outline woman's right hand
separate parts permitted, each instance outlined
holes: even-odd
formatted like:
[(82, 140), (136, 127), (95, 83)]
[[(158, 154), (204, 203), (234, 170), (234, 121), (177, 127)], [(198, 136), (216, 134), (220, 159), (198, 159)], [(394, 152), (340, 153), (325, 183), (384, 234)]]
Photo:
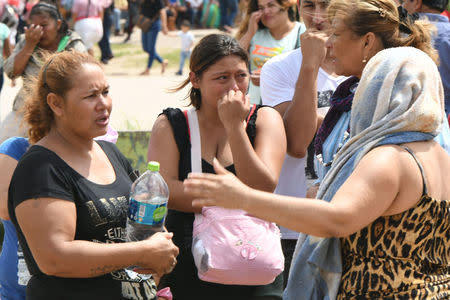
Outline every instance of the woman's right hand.
[(177, 262), (176, 258), (179, 252), (178, 248), (172, 241), (173, 233), (165, 232), (157, 232), (147, 239), (143, 241), (149, 247), (146, 247), (142, 254), (142, 256), (137, 263), (141, 268), (136, 270), (141, 273), (154, 273), (161, 276), (172, 271), (175, 266)]
[(262, 16), (262, 12), (258, 11), (253, 12), (250, 16), (247, 32), (252, 36), (257, 33), (258, 28), (258, 24)]
[(326, 42), (328, 37), (326, 33), (313, 28), (309, 28), (300, 36), (301, 44), (301, 50), (303, 58), (303, 62), (311, 63), (318, 67), (323, 62), (325, 58), (327, 53)]
[(39, 42), (43, 34), (43, 30), (41, 26), (39, 25), (32, 24), (29, 26), (24, 28), (26, 45), (27, 43), (29, 46), (34, 48)]

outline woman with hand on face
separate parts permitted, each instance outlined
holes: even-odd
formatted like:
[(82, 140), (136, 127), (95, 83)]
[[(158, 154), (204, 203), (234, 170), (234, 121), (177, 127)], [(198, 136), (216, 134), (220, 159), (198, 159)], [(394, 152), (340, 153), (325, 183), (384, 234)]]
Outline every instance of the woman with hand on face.
[[(273, 192), (277, 183), (286, 147), (285, 135), (281, 118), (276, 111), (268, 107), (250, 106), (249, 99), (245, 96), (248, 84), (248, 59), (247, 52), (239, 46), (238, 42), (228, 35), (212, 34), (203, 38), (194, 49), (191, 56), (189, 78), (184, 81), (179, 89), (191, 84), (189, 97), (198, 117), (201, 145), (201, 168), (203, 172), (213, 173), (212, 161), (216, 158), (240, 179), (256, 189)], [(199, 279), (191, 250), (194, 218), (194, 213), (200, 213), (201, 209), (193, 208), (191, 204), (193, 198), (183, 192), (183, 181), (191, 170), (191, 146), (187, 120), (181, 110), (168, 108), (159, 116), (153, 128), (148, 151), (148, 159), (161, 162), (161, 172), (170, 189), (169, 210), (166, 222), (167, 229), (174, 232), (174, 242), (180, 249), (178, 263), (173, 272), (162, 279), (163, 285), (170, 286), (175, 299), (281, 299), (282, 287), (282, 276), (278, 276), (272, 284), (261, 286), (249, 286), (225, 285), (207, 282)]]
[(305, 26), (301, 23), (297, 22), (295, 18), (295, 8), (296, 2), (293, 0), (250, 0), (247, 6), (246, 18), (242, 21), (236, 37), (243, 48), (248, 51), (250, 61), (251, 81), (249, 87), (249, 94), (251, 103), (261, 104), (261, 98), (259, 89), (260, 81), (259, 83), (261, 69), (266, 61), (272, 57), (285, 52), (298, 48), (300, 45), (300, 36), (305, 30)]
[(379, 51), (367, 63), (356, 92), (351, 113), (350, 138), (337, 155), (319, 190), (318, 198), (326, 201), (297, 198), (271, 194), (248, 187), (215, 161), (214, 168), (219, 175), (207, 174), (190, 174), (184, 185), (184, 192), (197, 199), (193, 202), (194, 207), (217, 206), (244, 210), (255, 216), (310, 235), (306, 240), (299, 239), (300, 246), (292, 266), (283, 299), (448, 299), (450, 295), (450, 218), (449, 155), (433, 138), (439, 131), (444, 119), (444, 100), (442, 84), (436, 64), (427, 54), (413, 47), (395, 47)]
[[(33, 6), (28, 19), (29, 24), (25, 29), (25, 33), (20, 38), (11, 55), (5, 60), (4, 69), (6, 74), (12, 79), (20, 76), (24, 78), (37, 75), (42, 65), (42, 56), (43, 52), (58, 52), (71, 49), (82, 52), (86, 52), (86, 48), (77, 34), (69, 30), (66, 22), (62, 19), (56, 6), (46, 2), (41, 2)], [(22, 88), (14, 100), (12, 111), (6, 117), (1, 124), (0, 133), (0, 143), (8, 138), (14, 136), (26, 136), (26, 128), (22, 127), (23, 112), (21, 111), (24, 102), (25, 92)]]
[(88, 54), (73, 52), (64, 52), (52, 55), (45, 63), (34, 85), (32, 95), (27, 101), (25, 119), (29, 126), (29, 140), (32, 145), (22, 157), (14, 171), (8, 193), (8, 203), (9, 215), (17, 231), (19, 241), (31, 275), (27, 288), (27, 299), (156, 299), (156, 286), (152, 276), (124, 270), (127, 266), (140, 266), (138, 272), (153, 273), (160, 276), (171, 271), (175, 265), (178, 249), (171, 241), (172, 233), (157, 233), (144, 241), (124, 243), (129, 195), (134, 173), (128, 161), (112, 143), (101, 141), (93, 141), (95, 137), (104, 135), (107, 131), (112, 104), (109, 94), (109, 86), (99, 62)]

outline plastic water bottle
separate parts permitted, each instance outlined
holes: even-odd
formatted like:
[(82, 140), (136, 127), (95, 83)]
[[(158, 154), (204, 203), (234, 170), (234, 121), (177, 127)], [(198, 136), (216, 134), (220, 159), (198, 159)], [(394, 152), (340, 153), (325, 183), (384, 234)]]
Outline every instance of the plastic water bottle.
[(167, 206), (169, 194), (167, 185), (163, 178), (159, 173), (160, 165), (157, 161), (150, 161), (147, 168), (148, 170), (137, 179), (133, 184), (131, 188), (129, 208), (126, 229), (127, 241), (138, 241), (146, 239), (155, 233), (163, 231), (165, 220), (167, 213)]

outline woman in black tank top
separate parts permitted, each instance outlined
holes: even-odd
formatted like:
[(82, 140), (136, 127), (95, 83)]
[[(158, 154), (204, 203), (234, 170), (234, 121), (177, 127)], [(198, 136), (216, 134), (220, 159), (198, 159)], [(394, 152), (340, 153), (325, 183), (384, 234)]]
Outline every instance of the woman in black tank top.
[[(251, 107), (246, 93), (249, 79), (247, 54), (234, 39), (226, 35), (215, 34), (204, 37), (192, 52), (190, 66), (190, 76), (180, 85), (179, 90), (191, 82), (189, 98), (197, 113), (201, 140), (201, 163), (203, 172), (214, 173), (212, 163), (215, 158), (230, 171), (236, 174), (240, 179), (256, 189), (273, 192), (277, 183), (286, 149), (286, 143), (282, 119), (276, 111), (268, 107)], [(198, 277), (191, 251), (193, 221), (195, 212), (202, 211), (191, 206), (192, 198), (183, 193), (182, 183), (191, 169), (191, 155), (190, 132), (185, 115), (181, 110), (168, 108), (159, 116), (152, 130), (148, 153), (148, 160), (158, 160), (161, 164), (161, 173), (168, 184), (170, 192), (169, 205), (170, 209), (166, 225), (168, 230), (174, 232), (174, 242), (180, 249), (178, 263), (173, 272), (162, 279), (163, 286), (170, 286), (175, 299), (281, 299), (282, 281), (280, 275), (272, 284), (265, 286), (240, 286), (224, 285), (202, 281)]]

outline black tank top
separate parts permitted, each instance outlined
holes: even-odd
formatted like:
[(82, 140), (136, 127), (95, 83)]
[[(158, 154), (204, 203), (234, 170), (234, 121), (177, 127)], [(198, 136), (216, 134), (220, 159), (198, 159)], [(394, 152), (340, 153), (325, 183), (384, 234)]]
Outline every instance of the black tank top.
[[(197, 277), (197, 272), (191, 251), (194, 214), (169, 209), (168, 215), (166, 219), (166, 225), (168, 232), (174, 232), (173, 241), (179, 248), (178, 263), (174, 270), (169, 274), (164, 276), (161, 281), (160, 287), (170, 286), (175, 300), (193, 299), (249, 299), (253, 295), (281, 295), (281, 287), (261, 286), (247, 286), (223, 285), (202, 281)], [(183, 181), (191, 171), (191, 147), (189, 133), (188, 123), (184, 113), (180, 109), (168, 108), (162, 112), (168, 119), (173, 131), (178, 150), (180, 154), (179, 165), (179, 180)], [(256, 133), (256, 127), (257, 111), (261, 106), (257, 105), (250, 111), (246, 129), (247, 135), (253, 146)], [(202, 159), (202, 171), (206, 173), (215, 173), (212, 165)], [(228, 171), (235, 173), (234, 164), (227, 167)]]

